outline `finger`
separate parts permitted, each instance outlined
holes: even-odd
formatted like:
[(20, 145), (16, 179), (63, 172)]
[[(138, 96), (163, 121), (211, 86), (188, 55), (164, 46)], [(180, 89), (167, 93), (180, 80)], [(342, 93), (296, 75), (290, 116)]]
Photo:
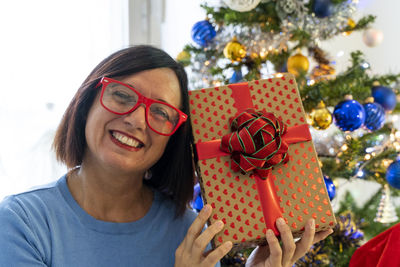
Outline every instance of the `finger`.
[(271, 229), (268, 229), (266, 235), (267, 242), (270, 249), (270, 255), (269, 259), (271, 263), (271, 266), (281, 266), (282, 262), (282, 250), (280, 246), (279, 241)]
[(205, 230), (194, 240), (192, 248), (192, 254), (194, 258), (199, 258), (203, 255), (205, 250), (207, 246), (216, 234), (222, 230), (224, 225), (222, 221), (217, 221), (214, 223)]
[(293, 261), (295, 261), (300, 258), (304, 256), (309, 249), (313, 243), (313, 242), (315, 235), (315, 220), (311, 218), (307, 222), (307, 223), (305, 227), (305, 231), (300, 241), (296, 244), (296, 248), (295, 252), (293, 256)]
[(293, 255), (295, 251), (296, 247), (290, 228), (286, 223), (284, 219), (282, 218), (278, 218), (276, 222), (278, 230), (279, 230), (281, 238), (283, 244), (282, 265), (283, 266), (287, 266), (292, 260)]
[(212, 211), (212, 207), (211, 206), (207, 204), (203, 208), (192, 224), (189, 228), (183, 242), (185, 250), (186, 249), (191, 249), (193, 245), (194, 240), (196, 239), (203, 229), (205, 224), (210, 216)]
[(333, 233), (333, 230), (332, 229), (328, 229), (328, 230), (321, 231), (315, 234), (315, 235), (314, 239), (312, 243), (314, 244), (318, 242), (319, 242), (324, 239), (328, 236)]
[(202, 266), (215, 266), (217, 263), (219, 261), (232, 249), (233, 245), (231, 241), (227, 241), (208, 254), (202, 263)]

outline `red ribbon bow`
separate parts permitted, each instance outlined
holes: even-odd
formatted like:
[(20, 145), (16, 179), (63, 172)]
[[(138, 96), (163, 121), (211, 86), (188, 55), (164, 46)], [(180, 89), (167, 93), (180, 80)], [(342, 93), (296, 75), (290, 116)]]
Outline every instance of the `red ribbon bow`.
[(251, 109), (242, 113), (231, 121), (231, 127), (232, 133), (222, 137), (220, 149), (231, 154), (231, 167), (233, 171), (240, 171), (245, 174), (252, 171), (263, 179), (267, 178), (273, 166), (281, 163), (285, 163), (289, 160), (287, 156), (288, 144), (281, 138), (287, 131), (285, 124), (272, 113), (261, 111), (255, 111)]

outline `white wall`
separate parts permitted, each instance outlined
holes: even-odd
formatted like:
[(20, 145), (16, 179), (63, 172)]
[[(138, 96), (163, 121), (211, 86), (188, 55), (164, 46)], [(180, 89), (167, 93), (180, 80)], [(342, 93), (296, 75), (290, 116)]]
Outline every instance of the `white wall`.
[(36, 0), (20, 0), (18, 1), (0, 1), (0, 34), (1, 38), (0, 49), (0, 123), (1, 127), (0, 140), (0, 200), (6, 195), (24, 190), (32, 186), (45, 183), (58, 178), (65, 173), (66, 168), (57, 163), (51, 150), (52, 138), (63, 113), (75, 92), (92, 69), (104, 58), (116, 50), (128, 46), (126, 0)]
[(191, 0), (187, 1), (183, 0), (166, 0), (164, 22), (161, 26), (161, 45), (164, 50), (169, 53), (172, 57), (176, 57), (178, 53), (182, 50), (184, 46), (191, 41), (191, 28), (197, 21), (206, 19), (206, 14), (200, 6), (201, 1), (197, 0)]

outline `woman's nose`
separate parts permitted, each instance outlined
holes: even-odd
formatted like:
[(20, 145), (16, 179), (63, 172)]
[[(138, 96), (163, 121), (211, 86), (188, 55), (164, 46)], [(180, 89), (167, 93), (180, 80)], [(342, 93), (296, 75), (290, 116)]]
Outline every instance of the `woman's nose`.
[(143, 130), (146, 129), (147, 125), (146, 124), (146, 108), (143, 104), (141, 105), (140, 105), (133, 111), (132, 112), (125, 115), (124, 116), (124, 122), (129, 124), (133, 127), (135, 128), (139, 128)]

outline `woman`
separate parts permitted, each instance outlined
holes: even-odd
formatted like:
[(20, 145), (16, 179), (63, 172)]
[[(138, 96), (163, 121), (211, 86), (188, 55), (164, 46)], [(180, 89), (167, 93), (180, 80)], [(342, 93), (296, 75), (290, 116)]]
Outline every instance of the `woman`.
[[(208, 204), (197, 216), (186, 207), (193, 195), (192, 137), (190, 124), (187, 120), (189, 112), (186, 74), (181, 66), (163, 51), (149, 46), (137, 46), (119, 51), (102, 61), (87, 78), (77, 92), (66, 111), (57, 131), (54, 146), (58, 159), (71, 170), (56, 182), (24, 193), (8, 197), (0, 205), (0, 266), (213, 266), (231, 249), (232, 245), (229, 241), (210, 252), (205, 253), (206, 248), (215, 234), (223, 229), (223, 222), (217, 222), (202, 231), (212, 211)], [(268, 231), (267, 238), (270, 249), (260, 247), (254, 251), (248, 262), (248, 266), (290, 266), (307, 251), (311, 244), (326, 237), (330, 232), (320, 233), (314, 236), (314, 224), (311, 220), (302, 239), (296, 246), (287, 224), (278, 223), (283, 243), (283, 251), (275, 236)]]

